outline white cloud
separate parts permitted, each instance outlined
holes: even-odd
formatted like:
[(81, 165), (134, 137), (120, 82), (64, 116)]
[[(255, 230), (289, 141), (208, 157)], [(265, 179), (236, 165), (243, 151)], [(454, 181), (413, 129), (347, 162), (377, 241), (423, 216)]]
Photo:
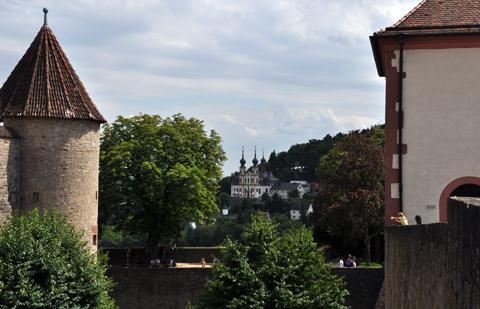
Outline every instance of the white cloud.
[(42, 6), (50, 8), (48, 16), (49, 24), (94, 101), (107, 119), (112, 122), (118, 115), (137, 115), (141, 112), (161, 115), (165, 117), (178, 113), (205, 120), (206, 128), (215, 130), (222, 136), (229, 160), (224, 169), (229, 174), (237, 168), (243, 144), (253, 159), (253, 145), (266, 149), (267, 158), (271, 150), (286, 151), (290, 145), (306, 142), (310, 139), (361, 128), (384, 122), (384, 82), (377, 76), (368, 36), (375, 31), (395, 23), (417, 4), (419, 0), (281, 0), (273, 2), (268, 0), (196, 0), (174, 1), (150, 0), (81, 0), (75, 1), (45, 0), (41, 6), (34, 0), (16, 1), (0, 0), (0, 84), (4, 82), (32, 41), (43, 23)]

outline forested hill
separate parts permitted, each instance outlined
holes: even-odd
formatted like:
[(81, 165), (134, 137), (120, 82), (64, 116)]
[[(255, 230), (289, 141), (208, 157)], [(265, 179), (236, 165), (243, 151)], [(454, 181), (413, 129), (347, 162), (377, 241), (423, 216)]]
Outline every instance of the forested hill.
[[(325, 155), (332, 149), (336, 142), (341, 142), (347, 133), (338, 133), (334, 136), (328, 134), (322, 139), (312, 139), (305, 143), (292, 145), (289, 150), (276, 153), (274, 149), (267, 162), (267, 171), (271, 172), (283, 182), (289, 182), (292, 180), (304, 180), (308, 182), (316, 182), (315, 171), (319, 164), (321, 158)], [(224, 192), (230, 194), (231, 179), (239, 173), (237, 171), (229, 176), (223, 178), (220, 182), (221, 188), (219, 193)], [(373, 126), (370, 129), (358, 130), (356, 131), (364, 134), (376, 128), (385, 129), (385, 124)]]
[[(322, 139), (312, 139), (305, 143), (292, 145), (289, 150), (277, 153), (274, 150), (270, 155), (268, 161), (267, 170), (270, 171), (283, 182), (288, 182), (292, 180), (304, 180), (311, 182), (315, 181), (315, 170), (318, 166), (321, 158), (325, 155), (332, 149), (336, 142), (341, 142), (347, 134), (343, 133), (337, 133), (334, 137), (328, 134)], [(385, 125), (376, 125), (378, 126), (373, 126), (369, 129), (365, 129), (359, 132), (364, 134), (376, 128), (384, 129)]]

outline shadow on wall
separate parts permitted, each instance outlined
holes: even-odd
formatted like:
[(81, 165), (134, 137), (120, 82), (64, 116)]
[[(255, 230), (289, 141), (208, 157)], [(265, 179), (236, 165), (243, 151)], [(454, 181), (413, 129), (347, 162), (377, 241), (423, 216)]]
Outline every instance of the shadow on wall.
[(385, 282), (385, 308), (443, 308), (447, 309), (466, 308), (480, 308), (480, 273), (478, 269), (480, 262), (480, 198), (448, 198), (448, 223), (441, 223), (406, 226), (387, 226), (385, 231), (386, 235)]

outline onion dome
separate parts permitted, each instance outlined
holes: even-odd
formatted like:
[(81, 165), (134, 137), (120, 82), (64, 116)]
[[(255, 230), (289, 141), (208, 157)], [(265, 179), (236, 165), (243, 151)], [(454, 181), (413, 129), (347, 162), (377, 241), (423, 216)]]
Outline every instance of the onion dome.
[(242, 145), (242, 159), (240, 160), (241, 166), (242, 167), (246, 166), (245, 165), (246, 161), (244, 158), (244, 149)]
[(252, 160), (253, 166), (257, 166), (258, 162), (258, 159), (256, 157), (256, 146), (255, 148), (254, 159)]
[(47, 24), (46, 14), (48, 10), (44, 9), (45, 16), (43, 26), (22, 58), (18, 63), (0, 90), (0, 121), (6, 118), (47, 118), (92, 120), (100, 122), (107, 122), (89, 96), (83, 84), (80, 80), (52, 31)]
[(264, 151), (262, 151), (262, 158), (260, 162), (262, 163), (260, 164), (265, 164), (266, 163), (266, 159), (264, 157)]

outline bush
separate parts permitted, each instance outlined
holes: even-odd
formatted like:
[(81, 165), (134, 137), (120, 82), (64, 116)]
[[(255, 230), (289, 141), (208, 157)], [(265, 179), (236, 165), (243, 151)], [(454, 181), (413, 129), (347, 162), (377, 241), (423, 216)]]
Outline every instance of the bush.
[(348, 294), (343, 281), (330, 274), (330, 266), (324, 264), (323, 253), (316, 247), (311, 232), (303, 227), (293, 233), (287, 233), (281, 237), (276, 230), (276, 226), (269, 220), (264, 219), (262, 215), (258, 214), (247, 227), (242, 235), (245, 245), (226, 239), (226, 247), (222, 251), (224, 258), (223, 263), (215, 260), (212, 267), (213, 280), (208, 280), (204, 293), (200, 299), (198, 308), (206, 309), (215, 308), (292, 308), (296, 309), (319, 308), (343, 309), (344, 296)]
[(91, 254), (90, 249), (81, 238), (81, 234), (61, 215), (53, 211), (49, 213), (45, 211), (41, 213), (36, 209), (26, 214), (15, 210), (0, 231), (0, 308), (4, 309), (9, 308), (117, 308), (108, 293), (114, 285), (113, 281), (105, 276), (107, 256), (101, 253), (95, 255)]

